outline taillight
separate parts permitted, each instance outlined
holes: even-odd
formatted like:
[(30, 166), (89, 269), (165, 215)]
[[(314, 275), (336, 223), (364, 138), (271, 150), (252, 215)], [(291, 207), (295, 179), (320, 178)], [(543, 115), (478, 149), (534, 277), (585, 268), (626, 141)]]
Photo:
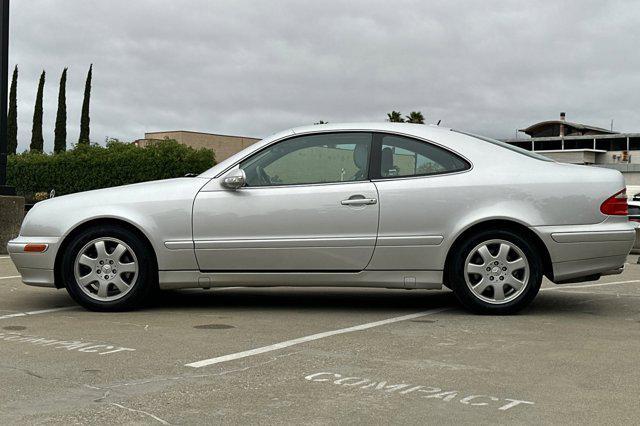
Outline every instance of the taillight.
[(628, 215), (628, 207), (626, 193), (626, 189), (623, 189), (612, 196), (603, 202), (599, 210), (604, 214), (609, 215)]

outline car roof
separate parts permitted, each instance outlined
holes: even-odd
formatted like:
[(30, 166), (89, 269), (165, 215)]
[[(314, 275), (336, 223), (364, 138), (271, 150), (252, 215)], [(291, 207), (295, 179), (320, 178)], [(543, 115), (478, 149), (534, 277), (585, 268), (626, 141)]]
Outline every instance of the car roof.
[(347, 130), (374, 131), (388, 131), (398, 133), (402, 133), (426, 136), (427, 135), (435, 135), (452, 131), (447, 127), (442, 127), (429, 124), (425, 125), (410, 123), (382, 122), (356, 122), (352, 123), (333, 123), (301, 126), (290, 129), (295, 134), (299, 134), (322, 131), (343, 131)]

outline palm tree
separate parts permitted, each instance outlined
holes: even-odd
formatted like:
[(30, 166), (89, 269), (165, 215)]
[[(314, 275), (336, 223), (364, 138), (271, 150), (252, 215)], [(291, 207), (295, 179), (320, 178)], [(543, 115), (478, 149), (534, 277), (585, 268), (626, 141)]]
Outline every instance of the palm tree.
[(420, 111), (413, 111), (407, 116), (406, 117), (406, 122), (410, 123), (419, 124), (424, 124), (425, 119), (423, 115)]
[(401, 113), (398, 111), (392, 111), (392, 112), (387, 114), (389, 123), (390, 122), (403, 122), (405, 121), (402, 117)]

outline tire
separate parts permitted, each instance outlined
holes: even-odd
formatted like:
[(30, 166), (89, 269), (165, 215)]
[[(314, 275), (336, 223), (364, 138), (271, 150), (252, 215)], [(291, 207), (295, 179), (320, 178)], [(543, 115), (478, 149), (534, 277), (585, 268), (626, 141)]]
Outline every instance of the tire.
[(468, 309), (475, 313), (500, 315), (516, 313), (530, 304), (539, 291), (543, 277), (541, 259), (534, 246), (519, 234), (506, 230), (487, 230), (478, 233), (455, 248), (452, 254), (451, 263), (447, 271), (447, 282), (460, 302)]
[(106, 312), (128, 310), (140, 307), (151, 300), (157, 288), (157, 268), (154, 255), (148, 243), (135, 233), (123, 227), (111, 225), (101, 225), (86, 230), (73, 237), (63, 255), (61, 263), (63, 281), (70, 296), (79, 304), (89, 310)]

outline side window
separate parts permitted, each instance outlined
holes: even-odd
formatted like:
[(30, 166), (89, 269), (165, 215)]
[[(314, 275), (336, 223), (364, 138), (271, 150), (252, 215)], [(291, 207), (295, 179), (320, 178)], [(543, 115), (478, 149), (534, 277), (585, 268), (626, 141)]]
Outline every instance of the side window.
[(466, 161), (449, 151), (432, 144), (402, 136), (381, 134), (380, 176), (384, 178), (389, 177), (402, 177), (449, 173), (468, 169), (470, 166)]
[(354, 133), (331, 133), (294, 137), (280, 142), (264, 150), (242, 162), (239, 167), (246, 172), (248, 186), (254, 187), (265, 186), (344, 182), (364, 180), (368, 179), (368, 169), (372, 135), (368, 133), (352, 132)]

